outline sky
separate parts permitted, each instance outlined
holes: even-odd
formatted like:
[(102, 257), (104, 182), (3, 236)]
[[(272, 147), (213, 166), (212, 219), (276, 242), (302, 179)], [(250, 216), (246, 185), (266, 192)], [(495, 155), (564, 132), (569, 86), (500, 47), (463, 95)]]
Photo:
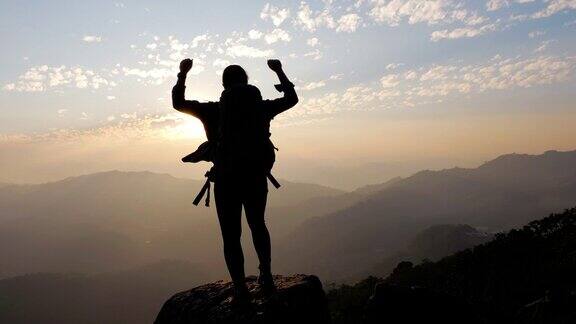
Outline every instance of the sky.
[(171, 109), (170, 94), (181, 58), (194, 58), (194, 66), (187, 81), (187, 98), (202, 100), (217, 100), (221, 91), (221, 71), (229, 64), (241, 64), (248, 72), (251, 83), (259, 87), (265, 97), (273, 98), (281, 95), (274, 90), (275, 76), (265, 65), (268, 58), (280, 58), (288, 77), (296, 84), (301, 103), (273, 121), (273, 139), (278, 148), (280, 177), (296, 179), (306, 168), (357, 167), (376, 164), (413, 165), (423, 168), (474, 166), (505, 153), (541, 153), (547, 150), (576, 150), (576, 0), (440, 0), (276, 1), (0, 1), (0, 113), (0, 182), (22, 183), (52, 181), (70, 176), (114, 169), (127, 170), (148, 170), (200, 178), (206, 168), (181, 164), (179, 160), (205, 139), (199, 121)]

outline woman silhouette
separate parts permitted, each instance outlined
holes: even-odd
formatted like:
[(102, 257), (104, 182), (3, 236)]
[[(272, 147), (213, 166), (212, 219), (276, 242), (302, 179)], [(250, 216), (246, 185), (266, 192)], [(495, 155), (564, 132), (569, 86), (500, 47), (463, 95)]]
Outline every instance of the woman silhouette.
[[(223, 239), (225, 261), (235, 288), (234, 301), (245, 302), (251, 299), (245, 282), (244, 259), (241, 243), (241, 215), (243, 206), (252, 235), (253, 242), (258, 256), (260, 273), (258, 282), (266, 294), (274, 293), (275, 289), (271, 268), (271, 249), (269, 233), (265, 223), (265, 211), (268, 191), (267, 180), (274, 161), (274, 147), (270, 139), (270, 121), (278, 114), (296, 105), (298, 98), (293, 85), (286, 76), (279, 60), (268, 60), (268, 67), (278, 75), (280, 83), (276, 88), (284, 93), (283, 97), (272, 100), (263, 100), (258, 88), (248, 83), (248, 77), (244, 69), (237, 65), (230, 65), (223, 71), (222, 82), (224, 89), (218, 102), (202, 102), (185, 100), (185, 79), (193, 64), (192, 59), (185, 59), (180, 64), (180, 71), (177, 82), (172, 91), (173, 107), (179, 111), (195, 116), (204, 123), (209, 142), (215, 143), (214, 167), (215, 196), (217, 212)], [(217, 128), (205, 126), (218, 124)]]

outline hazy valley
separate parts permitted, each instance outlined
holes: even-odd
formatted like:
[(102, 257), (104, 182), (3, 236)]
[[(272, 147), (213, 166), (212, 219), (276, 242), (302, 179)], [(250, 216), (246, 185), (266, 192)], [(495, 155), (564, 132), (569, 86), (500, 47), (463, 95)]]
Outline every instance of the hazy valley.
[[(220, 234), (214, 208), (194, 207), (191, 202), (203, 182), (176, 178), (165, 174), (111, 171), (36, 185), (4, 185), (0, 187), (0, 260), (0, 296), (13, 296), (3, 306), (20, 305), (26, 309), (30, 292), (41, 288), (43, 298), (55, 302), (44, 306), (55, 312), (55, 323), (61, 321), (65, 306), (59, 303), (73, 296), (83, 296), (78, 303), (107, 305), (104, 296), (115, 295), (110, 304), (138, 291), (142, 298), (137, 301), (141, 312), (128, 309), (114, 310), (120, 317), (114, 318), (110, 313), (102, 314), (100, 320), (135, 323), (155, 312), (160, 303), (173, 292), (201, 283), (226, 277), (221, 251)], [(576, 194), (576, 152), (549, 151), (541, 155), (505, 155), (472, 169), (451, 169), (439, 171), (422, 171), (405, 178), (395, 178), (381, 184), (368, 186), (349, 192), (318, 185), (283, 181), (280, 191), (271, 187), (267, 220), (273, 237), (275, 273), (315, 273), (327, 282), (354, 282), (369, 275), (387, 276), (399, 261), (437, 260), (447, 255), (491, 240), (494, 234), (574, 205)], [(248, 272), (255, 272), (256, 266), (247, 226), (243, 228)], [(88, 314), (78, 306), (77, 318), (70, 323)], [(17, 298), (13, 297), (15, 291), (23, 293)]]

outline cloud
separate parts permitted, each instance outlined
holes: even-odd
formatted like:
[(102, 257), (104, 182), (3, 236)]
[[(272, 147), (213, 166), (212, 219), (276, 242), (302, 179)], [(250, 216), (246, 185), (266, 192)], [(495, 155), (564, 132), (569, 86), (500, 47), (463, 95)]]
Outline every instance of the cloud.
[(290, 10), (286, 8), (281, 9), (270, 4), (266, 3), (260, 14), (260, 18), (267, 21), (269, 18), (275, 26), (279, 26), (288, 18), (290, 14)]
[(260, 58), (269, 57), (274, 55), (274, 50), (270, 49), (264, 50), (249, 46), (241, 44), (231, 46), (226, 49), (226, 55), (234, 58), (239, 57)]
[(576, 0), (548, 0), (546, 8), (531, 15), (531, 17), (535, 19), (548, 17), (565, 10), (576, 10)]
[(276, 28), (269, 33), (265, 35), (264, 34), (264, 39), (267, 44), (272, 44), (281, 41), (287, 42), (291, 41), (291, 36), (285, 31), (281, 29), (277, 28)]
[(310, 57), (314, 60), (318, 60), (321, 59), (323, 55), (319, 49), (315, 49), (315, 50), (308, 52), (302, 55), (305, 57)]
[(422, 81), (434, 81), (445, 80), (449, 78), (449, 74), (452, 72), (457, 70), (457, 67), (453, 66), (449, 66), (437, 65), (428, 70), (422, 73), (422, 74), (419, 80)]
[(345, 111), (360, 110), (368, 110), (380, 101), (379, 91), (371, 87), (362, 85), (354, 85), (341, 92), (330, 92), (317, 97), (311, 98), (304, 100), (299, 104), (298, 109), (294, 109), (290, 110), (285, 114), (279, 116), (281, 122), (293, 120), (303, 120), (311, 118), (316, 118), (333, 114)]
[(68, 110), (69, 109), (58, 109), (57, 111), (58, 115), (62, 115), (66, 113)]
[(508, 0), (490, 0), (486, 3), (486, 7), (488, 11), (495, 11), (500, 9), (504, 7), (508, 7), (510, 5)]
[(306, 2), (302, 1), (299, 8), (295, 21), (295, 25), (298, 26), (307, 31), (312, 32), (316, 31), (317, 28), (321, 27), (325, 27), (330, 29), (334, 29), (337, 25), (334, 19), (327, 8), (319, 12), (312, 11), (310, 7)]
[(14, 83), (8, 83), (4, 85), (2, 89), (6, 91), (15, 91), (16, 89), (16, 84)]
[[(127, 66), (119, 66), (118, 69), (121, 74), (126, 77), (136, 78), (138, 82), (148, 85), (159, 85), (172, 79), (177, 72), (180, 60), (188, 57), (192, 49), (198, 47), (202, 44), (210, 41), (211, 36), (206, 34), (197, 35), (189, 42), (182, 41), (173, 36), (165, 38), (154, 36), (152, 43), (148, 43), (144, 48), (133, 47), (133, 52), (141, 56), (135, 65)], [(196, 76), (205, 70), (205, 60), (206, 54), (194, 55), (194, 62), (192, 70), (189, 73)], [(210, 43), (203, 47), (204, 52), (211, 50)]]
[(399, 79), (398, 75), (394, 74), (388, 74), (390, 75), (383, 76), (380, 80), (380, 82), (383, 88), (392, 88), (399, 84)]
[(444, 39), (449, 39), (470, 38), (479, 36), (489, 32), (495, 31), (498, 25), (495, 24), (488, 24), (478, 28), (470, 27), (457, 28), (452, 30), (444, 29), (445, 30), (434, 31), (431, 35), (430, 39), (435, 42)]
[(486, 62), (477, 64), (447, 65), (434, 65), (406, 71), (402, 73), (383, 75), (377, 85), (367, 84), (359, 84), (350, 87), (341, 92), (330, 92), (317, 97), (304, 99), (297, 109), (288, 112), (287, 118), (298, 118), (322, 116), (336, 113), (347, 110), (367, 110), (417, 106), (444, 99), (449, 97), (464, 94), (481, 94), (490, 91), (500, 91), (534, 87), (544, 85), (566, 82), (573, 79), (576, 69), (576, 57), (556, 56), (546, 56), (503, 58), (498, 56)]
[[(149, 84), (158, 85), (163, 83), (167, 80), (174, 77), (175, 73), (175, 69), (172, 69), (160, 67), (154, 67), (146, 69), (138, 68), (123, 67), (122, 71), (125, 76), (137, 77), (138, 81), (145, 82)], [(194, 63), (194, 68), (189, 72), (193, 74), (198, 74), (204, 70), (204, 68)]]
[(451, 24), (455, 22), (459, 22), (469, 26), (479, 25), (488, 22), (489, 18), (480, 15), (475, 11), (464, 8), (464, 3), (450, 0), (373, 0), (369, 15), (374, 21), (391, 26), (397, 26), (405, 20), (410, 24), (424, 23), (430, 25)]
[(537, 30), (535, 31), (533, 31), (528, 34), (529, 38), (534, 38), (545, 35), (546, 33), (545, 31)]
[[(186, 51), (190, 48), (190, 44), (184, 43), (177, 39), (172, 36), (171, 35), (168, 39), (169, 46), (171, 51), (177, 53), (185, 52)], [(199, 41), (198, 36), (197, 36), (193, 39), (196, 39), (196, 42), (193, 40), (193, 44), (196, 43), (196, 46)]]
[(545, 40), (547, 41), (543, 41), (538, 48), (535, 49), (534, 52), (537, 53), (543, 52), (547, 50), (549, 45), (555, 41), (553, 40)]
[(510, 60), (501, 60), (487, 66), (466, 67), (463, 79), (468, 79), (482, 91), (490, 89), (499, 89), (526, 88), (538, 85), (557, 83), (569, 80), (574, 71), (576, 64), (575, 58), (548, 56), (540, 56), (533, 58)]
[(28, 92), (41, 92), (56, 88), (69, 87), (98, 89), (105, 86), (112, 87), (117, 84), (104, 77), (100, 74), (90, 69), (86, 69), (81, 67), (68, 67), (63, 65), (56, 67), (45, 65), (30, 67), (24, 74), (19, 76), (18, 81), (6, 84), (3, 89), (7, 91)]
[(311, 82), (302, 87), (298, 87), (298, 90), (304, 90), (309, 91), (307, 90), (312, 90), (324, 87), (326, 84), (326, 82), (324, 81), (318, 81), (316, 82)]
[[(576, 10), (576, 0), (544, 0), (546, 6), (542, 9), (534, 13), (530, 14), (523, 14), (513, 15), (509, 18), (513, 21), (524, 21), (528, 19), (537, 19), (546, 18), (551, 16), (557, 13), (570, 10)], [(517, 0), (514, 2), (523, 3), (528, 3), (536, 0)]]
[(296, 86), (297, 90), (301, 90), (306, 91), (313, 90), (325, 87), (329, 81), (340, 80), (342, 79), (343, 74), (334, 74), (329, 77), (329, 78), (322, 80), (310, 82), (306, 84), (303, 86)]
[[(25, 144), (39, 143), (43, 145), (64, 143), (86, 145), (86, 143), (95, 144), (99, 143), (107, 146), (122, 143), (133, 143), (141, 141), (164, 139), (173, 140), (178, 139), (203, 138), (205, 134), (200, 122), (179, 113), (157, 114), (149, 114), (139, 115), (135, 112), (121, 114), (119, 118), (113, 114), (105, 117), (101, 126), (89, 128), (62, 128), (43, 133), (23, 134), (0, 134), (0, 144), (7, 142)], [(87, 120), (91, 118), (87, 112), (81, 112), (79, 120)]]
[(102, 37), (100, 36), (90, 35), (86, 35), (81, 39), (85, 42), (90, 43), (98, 43), (102, 41)]
[(205, 34), (201, 35), (199, 35), (194, 37), (192, 40), (191, 44), (191, 48), (195, 48), (198, 47), (201, 42), (205, 42), (205, 41), (209, 40), (209, 36)]
[[(59, 90), (67, 88), (94, 89), (115, 87), (118, 83), (127, 79), (134, 79), (138, 82), (147, 85), (159, 85), (173, 79), (177, 72), (179, 61), (188, 56), (194, 56), (194, 65), (190, 73), (194, 75), (202, 73), (205, 69), (205, 61), (208, 53), (214, 51), (221, 55), (226, 55), (232, 57), (249, 57), (253, 58), (268, 57), (274, 55), (274, 49), (262, 49), (244, 44), (248, 39), (244, 33), (232, 32), (224, 42), (219, 35), (202, 34), (194, 36), (189, 42), (182, 41), (172, 36), (165, 38), (155, 36), (150, 40), (142, 44), (130, 46), (131, 52), (138, 56), (126, 65), (117, 64), (111, 67), (106, 67), (95, 70), (78, 66), (51, 66), (43, 65), (32, 67), (20, 75), (17, 80), (10, 81), (0, 86), (3, 91), (14, 92), (41, 92), (51, 90)], [(262, 35), (258, 37), (265, 37), (265, 41), (270, 44), (290, 41), (291, 37), (285, 30), (277, 28), (266, 35)], [(250, 33), (252, 37), (260, 32), (255, 31)], [(193, 49), (203, 47), (197, 51)], [(217, 37), (217, 41), (211, 40)], [(221, 61), (215, 61), (217, 65)]]
[(121, 114), (120, 117), (126, 119), (135, 119), (137, 116), (136, 112), (134, 112), (130, 114), (126, 113)]
[(387, 69), (385, 70), (393, 70), (398, 68), (404, 65), (403, 63), (390, 63), (388, 64), (387, 64), (385, 68)]
[(224, 68), (230, 64), (231, 63), (227, 60), (222, 59), (218, 58), (213, 61), (213, 66), (221, 68)]
[(314, 37), (312, 38), (307, 39), (307, 44), (312, 47), (318, 46), (319, 42), (318, 38)]
[[(470, 64), (459, 63), (407, 68), (403, 65), (395, 64), (393, 73), (385, 73), (376, 81), (349, 86), (341, 91), (334, 91), (327, 87), (330, 81), (341, 79), (342, 75), (333, 75), (329, 79), (306, 83), (300, 90), (320, 89), (330, 92), (314, 97), (304, 95), (298, 109), (291, 110), (279, 117), (284, 121), (305, 120), (349, 110), (354, 111), (416, 106), (454, 96), (464, 94), (479, 94), (491, 91), (509, 90), (565, 82), (573, 78), (576, 67), (576, 56), (554, 56), (537, 55), (529, 57), (495, 58), (486, 62)], [(135, 114), (121, 114), (109, 120), (115, 124), (100, 128), (83, 131), (64, 131), (50, 134), (57, 138), (87, 136), (103, 141), (112, 137), (123, 139), (128, 138), (163, 136), (171, 136), (186, 132), (183, 118), (169, 115), (139, 117)], [(212, 62), (212, 66), (223, 66), (227, 60), (217, 59)], [(86, 112), (79, 117), (84, 120), (91, 117)], [(43, 72), (44, 76), (51, 68), (42, 68)], [(42, 77), (34, 76), (42, 81), (47, 82)], [(147, 75), (135, 76), (147, 78)]]
[(571, 57), (537, 56), (538, 57), (506, 59), (498, 57), (484, 64), (466, 65), (461, 66), (451, 65), (436, 65), (421, 72), (421, 78), (410, 78), (405, 74), (405, 80), (399, 84), (405, 89), (403, 94), (428, 97), (433, 96), (445, 96), (455, 93), (480, 93), (490, 90), (508, 90), (518, 88), (527, 88), (542, 85), (568, 81), (571, 77), (576, 67), (576, 58)]
[(353, 14), (348, 14), (341, 16), (338, 20), (338, 26), (336, 29), (337, 32), (348, 32), (348, 33), (356, 31), (361, 21), (361, 17), (356, 14), (352, 13)]
[(419, 76), (417, 72), (412, 70), (411, 70), (404, 73), (404, 79), (407, 80), (413, 80), (418, 78)]
[(375, 0), (369, 14), (378, 22), (382, 22), (396, 27), (406, 17), (411, 25), (412, 24), (423, 22), (430, 24), (436, 24), (449, 16), (449, 12), (454, 6), (452, 2), (448, 0), (394, 0), (390, 1), (382, 0)]
[(464, 22), (466, 25), (473, 26), (485, 23), (486, 22), (490, 20), (487, 17), (481, 16), (474, 12), (470, 13), (466, 10), (458, 10), (460, 11), (455, 11), (453, 14), (455, 19)]
[(257, 30), (253, 29), (248, 32), (249, 39), (260, 39), (263, 35), (263, 33)]

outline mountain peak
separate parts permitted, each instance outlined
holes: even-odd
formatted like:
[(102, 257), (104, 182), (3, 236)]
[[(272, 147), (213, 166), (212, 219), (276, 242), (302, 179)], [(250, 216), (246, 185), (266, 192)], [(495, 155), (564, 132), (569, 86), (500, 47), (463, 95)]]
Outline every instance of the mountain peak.
[(567, 160), (572, 160), (576, 159), (576, 150), (572, 151), (565, 151), (549, 150), (541, 154), (537, 155), (516, 153), (506, 154), (500, 156), (490, 161), (488, 161), (481, 165), (479, 168), (507, 167), (512, 164), (519, 163), (532, 163), (555, 162), (561, 162)]

